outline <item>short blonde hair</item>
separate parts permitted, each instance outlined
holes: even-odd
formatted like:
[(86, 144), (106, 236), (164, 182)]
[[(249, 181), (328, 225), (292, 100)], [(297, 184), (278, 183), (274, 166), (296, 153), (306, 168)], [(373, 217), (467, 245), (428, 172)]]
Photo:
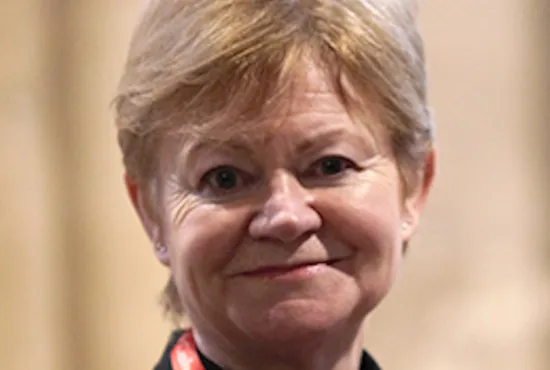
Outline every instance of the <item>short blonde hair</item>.
[[(151, 0), (132, 38), (128, 58), (115, 101), (116, 118), (119, 140), (127, 173), (140, 186), (146, 187), (154, 175), (157, 166), (155, 152), (160, 141), (171, 132), (196, 136), (225, 122), (238, 122), (226, 127), (224, 132), (234, 133), (270, 109), (278, 109), (279, 97), (291, 91), (301, 60), (308, 58), (325, 71), (339, 97), (351, 113), (360, 118), (374, 102), (380, 123), (390, 140), (392, 153), (395, 157), (402, 175), (414, 174), (431, 148), (433, 139), (433, 127), (427, 103), (426, 73), (422, 40), (416, 26), (417, 3), (413, 0)], [(173, 311), (181, 311), (181, 305), (174, 301), (171, 305)], [(403, 176), (406, 189), (413, 176)], [(167, 295), (176, 294), (173, 286), (167, 288)]]

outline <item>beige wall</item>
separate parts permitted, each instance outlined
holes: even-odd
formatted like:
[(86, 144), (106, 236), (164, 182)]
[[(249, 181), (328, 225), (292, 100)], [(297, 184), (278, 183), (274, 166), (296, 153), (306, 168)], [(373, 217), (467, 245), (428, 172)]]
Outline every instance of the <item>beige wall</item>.
[[(0, 369), (15, 370), (39, 368), (51, 370), (88, 369), (149, 369), (158, 356), (170, 326), (161, 319), (156, 301), (166, 273), (157, 264), (122, 189), (120, 160), (109, 107), (131, 29), (139, 10), (140, 0), (51, 1), (41, 0), (5, 0), (0, 3)], [(393, 293), (369, 321), (368, 346), (387, 369), (453, 370), (458, 369), (548, 369), (550, 290), (548, 232), (550, 173), (548, 144), (550, 111), (549, 70), (544, 62), (549, 7), (544, 0), (496, 0), (422, 1), (421, 24), (426, 40), (431, 76), (431, 97), (438, 123), (439, 175), (420, 235), (415, 240), (404, 271)]]

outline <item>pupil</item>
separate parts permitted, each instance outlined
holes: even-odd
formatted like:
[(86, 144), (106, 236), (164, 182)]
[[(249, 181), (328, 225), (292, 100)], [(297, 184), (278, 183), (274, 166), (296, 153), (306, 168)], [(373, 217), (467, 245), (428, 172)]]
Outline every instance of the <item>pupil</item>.
[(322, 167), (323, 173), (330, 175), (332, 174), (336, 174), (342, 171), (342, 162), (337, 159), (328, 159), (324, 161), (323, 160)]
[(216, 182), (218, 187), (224, 189), (230, 189), (235, 186), (237, 181), (237, 177), (235, 173), (231, 171), (227, 170), (222, 170), (217, 173), (216, 178)]

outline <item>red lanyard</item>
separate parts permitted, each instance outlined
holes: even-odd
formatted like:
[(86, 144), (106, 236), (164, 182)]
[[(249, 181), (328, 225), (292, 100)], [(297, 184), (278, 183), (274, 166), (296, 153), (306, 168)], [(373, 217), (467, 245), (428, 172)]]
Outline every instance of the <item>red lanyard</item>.
[(200, 360), (197, 350), (196, 344), (193, 337), (192, 331), (190, 330), (184, 332), (177, 342), (170, 353), (171, 365), (174, 370), (205, 370)]

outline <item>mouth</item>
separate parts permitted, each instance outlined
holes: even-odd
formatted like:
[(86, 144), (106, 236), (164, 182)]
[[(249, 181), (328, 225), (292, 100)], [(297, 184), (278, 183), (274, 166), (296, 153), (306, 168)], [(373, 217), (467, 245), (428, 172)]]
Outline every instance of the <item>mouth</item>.
[(295, 277), (293, 278), (310, 276), (328, 267), (330, 267), (343, 260), (343, 258), (334, 259), (323, 261), (315, 261), (284, 265), (279, 265), (267, 266), (244, 272), (239, 275), (246, 277), (266, 278)]

